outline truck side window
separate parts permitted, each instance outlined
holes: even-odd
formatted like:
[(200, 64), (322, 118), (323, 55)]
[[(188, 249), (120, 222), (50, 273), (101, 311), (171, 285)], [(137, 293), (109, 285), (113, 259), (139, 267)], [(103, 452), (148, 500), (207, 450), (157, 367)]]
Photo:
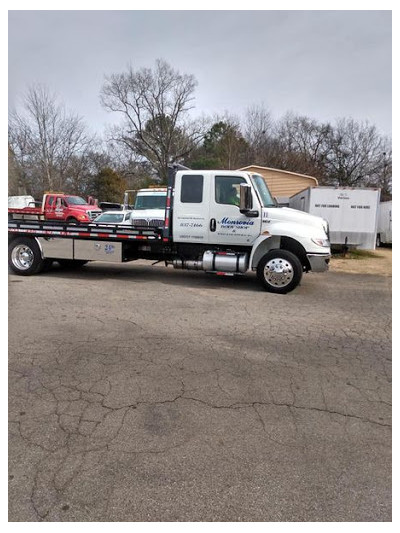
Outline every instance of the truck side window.
[(246, 183), (245, 179), (241, 177), (229, 176), (215, 176), (215, 199), (216, 203), (222, 204), (233, 205), (239, 206), (240, 202), (240, 183)]
[(181, 183), (181, 203), (202, 203), (203, 197), (203, 179), (204, 179), (202, 175), (183, 175)]
[(54, 201), (54, 197), (52, 196), (50, 196), (48, 201), (48, 205), (51, 206), (52, 206)]

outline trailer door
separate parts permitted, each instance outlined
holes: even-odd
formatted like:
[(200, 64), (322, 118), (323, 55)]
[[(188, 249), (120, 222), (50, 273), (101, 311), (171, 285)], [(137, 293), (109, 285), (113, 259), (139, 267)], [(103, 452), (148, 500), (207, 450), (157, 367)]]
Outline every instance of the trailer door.
[(386, 241), (384, 242), (388, 243), (392, 243), (392, 204), (390, 201), (390, 206), (388, 216), (389, 219), (388, 224), (388, 231), (386, 235), (385, 234)]

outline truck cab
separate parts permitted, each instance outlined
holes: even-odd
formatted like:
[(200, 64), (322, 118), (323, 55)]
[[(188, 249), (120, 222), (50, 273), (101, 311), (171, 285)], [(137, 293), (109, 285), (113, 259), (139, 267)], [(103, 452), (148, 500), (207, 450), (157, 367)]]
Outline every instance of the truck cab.
[(137, 190), (131, 190), (125, 191), (124, 200), (124, 205), (126, 209), (130, 204), (128, 203), (129, 193), (135, 193), (135, 198), (130, 217), (131, 224), (135, 226), (151, 226), (155, 227), (164, 225), (165, 210), (167, 194), (167, 187), (150, 187)]
[(37, 219), (66, 221), (72, 223), (85, 223), (90, 222), (103, 212), (94, 204), (90, 204), (79, 196), (65, 194), (63, 193), (44, 193), (41, 207), (32, 207), (31, 205), (21, 208), (8, 208), (9, 215), (13, 218)]
[(97, 206), (87, 203), (82, 197), (78, 196), (62, 194), (56, 194), (50, 193), (45, 195), (43, 205), (46, 220), (63, 220), (71, 222), (89, 222), (101, 214), (101, 210)]
[(262, 176), (240, 171), (187, 171), (181, 170), (176, 173), (173, 207), (173, 242), (178, 243), (203, 243), (208, 246), (227, 247), (244, 250), (249, 254), (250, 268), (256, 269), (261, 258), (272, 249), (283, 249), (296, 255), (300, 262), (304, 271), (325, 271), (331, 254), (326, 222), (321, 218), (291, 209), (277, 207)]

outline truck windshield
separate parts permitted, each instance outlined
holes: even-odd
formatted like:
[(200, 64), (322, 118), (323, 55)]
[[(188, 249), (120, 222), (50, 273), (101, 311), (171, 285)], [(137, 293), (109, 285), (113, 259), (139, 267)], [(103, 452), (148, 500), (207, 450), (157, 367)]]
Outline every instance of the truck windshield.
[(251, 177), (252, 182), (257, 191), (261, 201), (263, 207), (272, 207), (276, 205), (266, 184), (263, 177), (261, 175), (253, 174)]
[(86, 205), (87, 203), (83, 198), (76, 196), (70, 196), (65, 198), (68, 205)]
[(164, 195), (143, 195), (137, 196), (134, 205), (134, 209), (138, 210), (149, 209), (164, 209), (166, 205), (166, 194)]

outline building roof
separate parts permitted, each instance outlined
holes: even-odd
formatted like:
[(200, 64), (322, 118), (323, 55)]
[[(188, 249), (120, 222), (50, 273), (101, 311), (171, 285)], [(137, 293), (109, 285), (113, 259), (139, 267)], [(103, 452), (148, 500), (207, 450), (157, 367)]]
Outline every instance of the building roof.
[(261, 166), (257, 165), (251, 165), (244, 167), (237, 170), (244, 171), (254, 168), (252, 169), (255, 169), (266, 170), (274, 172), (278, 172), (284, 174), (290, 175), (292, 177), (307, 178), (316, 182), (314, 183), (318, 186), (318, 182), (317, 178), (311, 176), (285, 170), (268, 167)]
[(306, 188), (318, 186), (318, 182), (316, 178), (294, 172), (255, 165), (250, 165), (239, 170), (250, 171), (256, 172), (262, 175), (273, 197), (289, 197)]

